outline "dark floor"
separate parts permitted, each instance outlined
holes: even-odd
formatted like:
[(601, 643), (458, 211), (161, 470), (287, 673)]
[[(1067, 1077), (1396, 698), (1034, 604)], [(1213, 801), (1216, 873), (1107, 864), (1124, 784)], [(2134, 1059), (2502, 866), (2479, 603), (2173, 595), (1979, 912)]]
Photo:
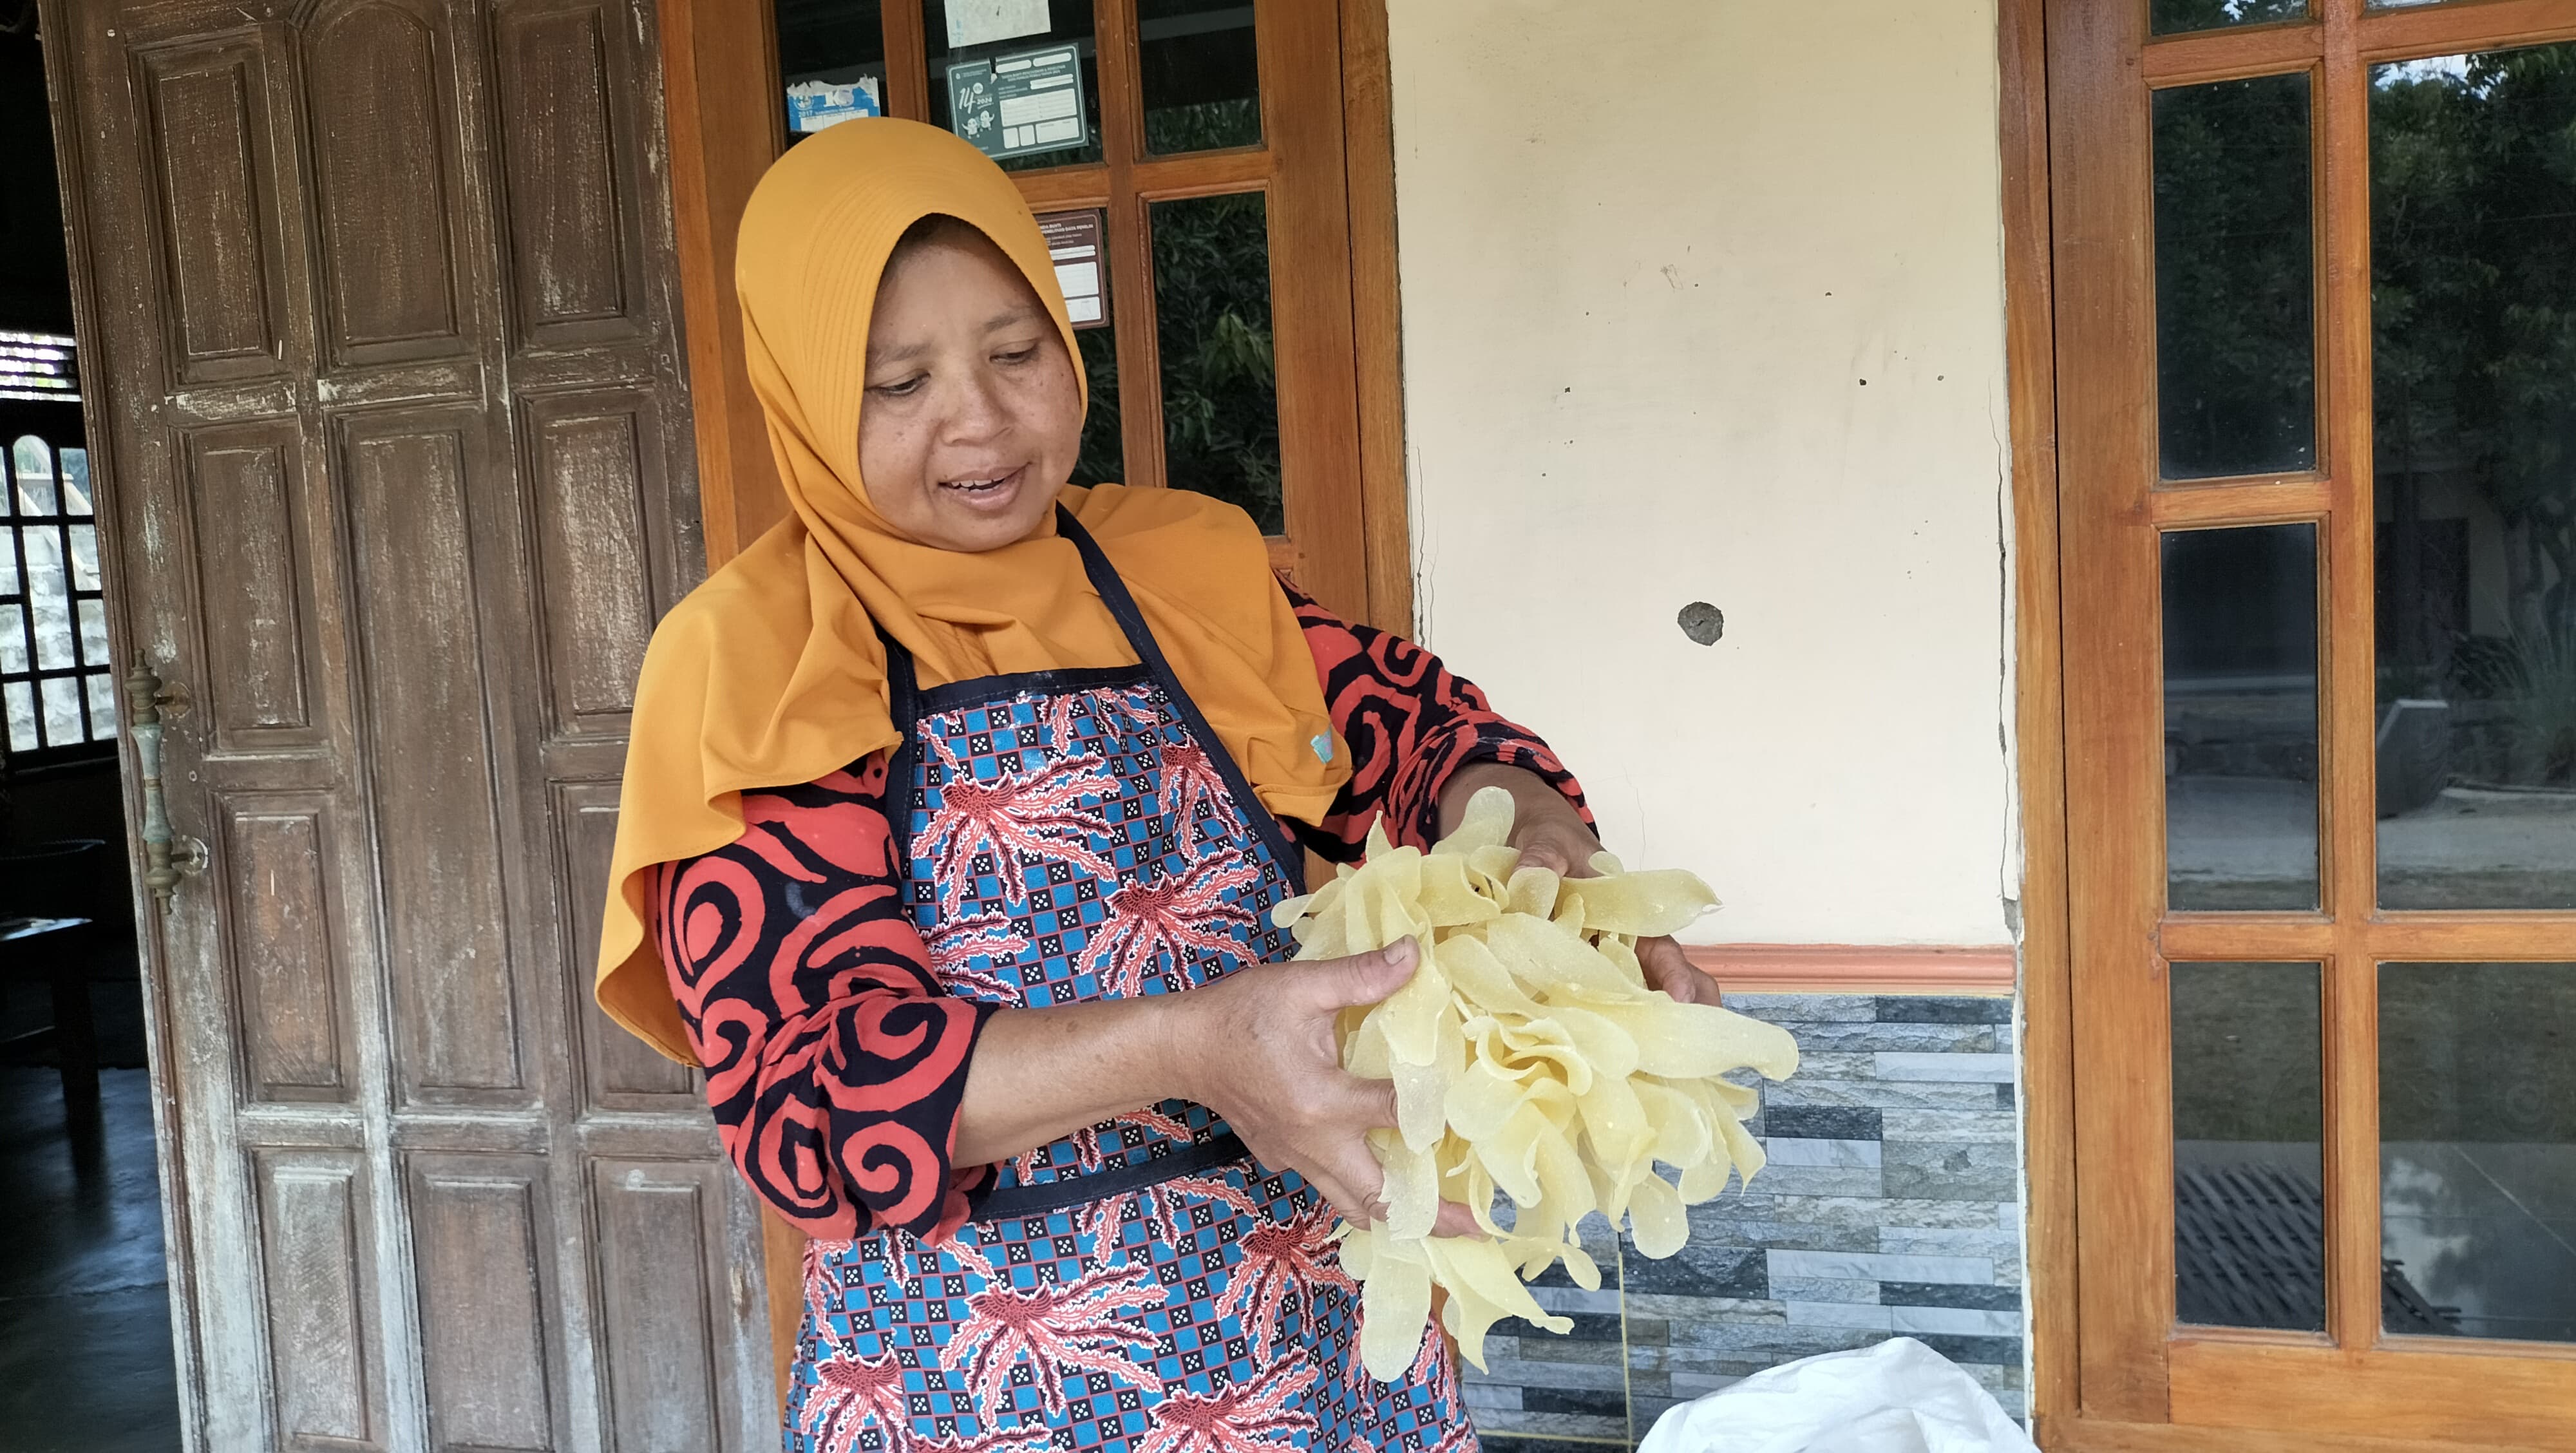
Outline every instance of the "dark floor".
[[(127, 977), (95, 983), (104, 1060), (127, 1067), (101, 1070), (99, 1104), (92, 1114), (68, 1115), (56, 1071), (45, 1065), (0, 1064), (0, 1386), (0, 1453), (170, 1453), (181, 1445), (147, 1074), (141, 1065), (139, 984)], [(19, 1003), (0, 1007), (1, 1019), (28, 1008)]]

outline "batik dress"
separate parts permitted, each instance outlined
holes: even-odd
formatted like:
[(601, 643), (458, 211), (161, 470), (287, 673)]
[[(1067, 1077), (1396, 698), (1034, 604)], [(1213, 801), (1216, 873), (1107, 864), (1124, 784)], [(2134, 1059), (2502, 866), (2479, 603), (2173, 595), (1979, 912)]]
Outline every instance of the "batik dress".
[(1067, 515), (1059, 520), (1142, 664), (981, 678), (918, 691), (909, 656), (889, 642), (889, 677), (902, 746), (807, 785), (744, 795), (745, 834), (731, 847), (663, 870), (655, 929), (729, 1155), (758, 1194), (809, 1233), (805, 1314), (786, 1412), (787, 1450), (1027, 1449), (1146, 1453), (1473, 1449), (1450, 1358), (1437, 1334), (1395, 1382), (1374, 1381), (1357, 1360), (1357, 1295), (1331, 1244), (1332, 1211), (1295, 1172), (1260, 1165), (1208, 1107), (1171, 1099), (1087, 1128), (998, 1166), (953, 1167), (949, 1154), (967, 1064), (982, 1024), (996, 1009), (1185, 991), (1294, 950), (1268, 911), (1300, 888), (1301, 847), (1346, 860), (1380, 811), (1400, 841), (1436, 834), (1439, 790), (1460, 764), (1509, 760), (1577, 792), (1542, 742), (1490, 712), (1477, 690), (1406, 641), (1342, 622), (1290, 592), (1356, 772), (1324, 825), (1293, 837), (1263, 809), (1163, 659), (1143, 619), (1098, 548)]

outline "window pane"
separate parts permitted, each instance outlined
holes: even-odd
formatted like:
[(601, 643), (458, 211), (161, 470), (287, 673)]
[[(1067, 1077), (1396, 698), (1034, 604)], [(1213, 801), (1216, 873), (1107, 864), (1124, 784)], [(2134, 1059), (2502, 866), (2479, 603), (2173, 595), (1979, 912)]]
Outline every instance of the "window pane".
[(42, 440), (30, 435), (16, 439), (12, 452), (12, 472), (15, 480), (17, 509), (23, 514), (52, 515), (57, 512), (58, 504), (50, 451)]
[(90, 674), (86, 679), (93, 740), (109, 740), (114, 738), (118, 728), (113, 677), (108, 672)]
[(2175, 962), (2171, 967), (2177, 1318), (2194, 1324), (2322, 1331), (2325, 1325), (2320, 972), (2315, 963)]
[(2177, 480), (2312, 469), (2317, 464), (2314, 384), (2312, 218), (2308, 76), (2302, 73), (2158, 91), (2153, 100), (2157, 353), (2162, 477)]
[(2576, 1342), (2576, 964), (2566, 963), (2382, 964), (2379, 975), (2382, 1254), (2389, 1266), (2383, 1304), (2386, 1331)]
[(53, 677), (40, 681), (45, 746), (55, 748), (80, 745), (88, 740), (82, 712), (83, 687), (79, 677)]
[(2152, 0), (2151, 15), (2152, 32), (2159, 35), (2240, 25), (2299, 19), (2306, 14), (2305, 0)]
[(1151, 217), (1168, 483), (1223, 498), (1247, 510), (1266, 533), (1281, 533), (1280, 467), (1265, 204), (1261, 193), (1247, 193), (1153, 203)]
[(1247, 0), (1139, 0), (1138, 15), (1145, 136), (1148, 151), (1165, 154), (1258, 144), (1261, 139), (1254, 5)]
[(37, 727), (32, 684), (26, 681), (0, 682), (0, 706), (5, 708), (9, 749), (14, 752), (34, 751), (40, 746)]
[[(943, 0), (922, 0), (932, 124), (954, 130), (950, 91), (951, 66), (1005, 61), (1020, 55), (1072, 45), (1078, 53), (1081, 129), (1077, 143), (1040, 147), (1027, 153), (996, 158), (1002, 167), (1017, 170), (1101, 161), (1099, 95), (1091, 0), (1048, 0), (1049, 27), (1045, 31), (951, 47), (948, 12)], [(995, 120), (1006, 124), (1009, 119), (996, 113)]]
[(2576, 908), (2576, 227), (2576, 43), (2375, 66), (2371, 95), (2380, 809), (2379, 900), (2391, 908)]
[(25, 632), (25, 609), (21, 604), (0, 604), (0, 673), (21, 674), (31, 669)]
[(72, 615), (59, 534), (52, 528), (30, 528), (20, 532), (26, 558), (36, 636), (36, 653), (39, 666), (50, 669), (72, 666)]
[(108, 635), (103, 602), (97, 599), (84, 599), (77, 602), (81, 655), (80, 664), (87, 666), (104, 665), (108, 660)]
[(1118, 399), (1119, 382), (1114, 329), (1107, 328), (1077, 330), (1076, 336), (1089, 386), (1089, 403), (1079, 455), (1071, 482), (1084, 485), (1123, 481), (1126, 476), (1123, 453), (1123, 437)]
[(2317, 583), (2315, 526), (2297, 524), (2171, 533), (2163, 538), (2163, 650), (2169, 905), (2176, 910), (2313, 910), (2319, 905)]
[(69, 526), (73, 589), (85, 591), (95, 591), (101, 588), (98, 561), (96, 526), (88, 524)]
[(780, 74), (786, 90), (788, 140), (863, 114), (885, 115), (885, 72), (881, 7), (877, 0), (776, 0), (774, 9)]
[(75, 517), (87, 517), (95, 512), (90, 482), (86, 449), (68, 446), (59, 452), (60, 472), (65, 498), (65, 513)]

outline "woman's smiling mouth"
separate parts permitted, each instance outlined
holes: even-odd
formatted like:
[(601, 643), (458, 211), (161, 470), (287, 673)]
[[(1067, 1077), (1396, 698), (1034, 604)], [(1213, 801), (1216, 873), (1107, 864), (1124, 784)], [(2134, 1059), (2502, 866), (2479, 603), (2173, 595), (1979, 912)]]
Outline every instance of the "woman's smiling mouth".
[(940, 488), (966, 496), (990, 495), (1018, 482), (1025, 473), (1026, 464), (1002, 474), (960, 478), (940, 481)]

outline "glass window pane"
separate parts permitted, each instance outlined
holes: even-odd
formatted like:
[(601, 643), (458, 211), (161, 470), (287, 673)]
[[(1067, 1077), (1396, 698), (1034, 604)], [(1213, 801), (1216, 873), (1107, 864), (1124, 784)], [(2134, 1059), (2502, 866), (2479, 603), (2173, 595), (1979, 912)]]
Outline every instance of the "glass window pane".
[(994, 63), (1027, 53), (1072, 45), (1078, 53), (1082, 125), (1079, 141), (997, 158), (1000, 165), (1011, 171), (1101, 161), (1099, 95), (1091, 0), (1048, 0), (1049, 27), (1045, 31), (951, 47), (949, 18), (944, 0), (922, 0), (931, 124), (954, 130), (950, 91), (950, 67), (980, 62)]
[(2576, 1342), (2576, 963), (2391, 963), (2379, 967), (2381, 1186), (2386, 1331)]
[(885, 72), (882, 18), (880, 0), (775, 0), (774, 12), (780, 74), (784, 88), (789, 143), (826, 126), (865, 115), (885, 115)]
[(2171, 967), (2177, 1319), (2193, 1324), (2320, 1331), (2325, 1328), (2320, 971), (2316, 963), (2174, 962)]
[(2168, 902), (2176, 910), (2313, 910), (2319, 906), (2317, 563), (2315, 526), (2295, 524), (2171, 533), (2164, 537), (2162, 574)]
[(1145, 138), (1148, 151), (1164, 154), (1259, 144), (1261, 137), (1254, 5), (1247, 0), (1139, 0), (1138, 17)]
[(32, 684), (26, 681), (0, 682), (0, 706), (5, 708), (9, 749), (14, 752), (34, 751), (40, 746), (34, 703)]
[(94, 666), (105, 664), (108, 659), (108, 635), (103, 602), (98, 599), (77, 600), (81, 665)]
[(94, 513), (86, 450), (82, 448), (67, 447), (59, 451), (60, 474), (65, 497), (65, 513), (75, 517), (86, 517)]
[(79, 745), (88, 740), (82, 709), (83, 687), (78, 677), (52, 677), (40, 681), (45, 746), (56, 748)]
[(1077, 330), (1076, 336), (1089, 387), (1089, 409), (1085, 422), (1080, 451), (1070, 482), (1083, 485), (1120, 482), (1126, 478), (1123, 451), (1123, 435), (1118, 399), (1119, 382), (1114, 329), (1107, 328)]
[(2379, 894), (2388, 908), (2576, 908), (2576, 227), (2576, 43), (2375, 66), (2371, 93), (2379, 778)]
[(68, 531), (71, 554), (73, 589), (85, 591), (95, 591), (101, 589), (98, 561), (96, 526), (88, 524), (70, 526)]
[(30, 528), (22, 531), (30, 588), (30, 603), (34, 616), (37, 662), (42, 667), (50, 669), (72, 666), (72, 613), (59, 534), (52, 528)]
[(0, 673), (21, 674), (31, 670), (25, 627), (25, 609), (21, 604), (0, 604)]
[(52, 515), (56, 513), (58, 506), (51, 452), (42, 440), (30, 435), (16, 439), (12, 452), (12, 471), (16, 486), (16, 505), (21, 514)]
[(118, 728), (113, 677), (109, 672), (91, 674), (86, 680), (93, 740), (113, 740)]
[(1267, 534), (1283, 532), (1265, 198), (1256, 192), (1152, 203), (1151, 221), (1168, 483), (1223, 498), (1245, 509)]
[(2312, 219), (2309, 80), (2303, 73), (2157, 91), (2153, 98), (2154, 222), (2161, 475), (2175, 480), (2307, 470), (2317, 463), (2314, 377)]
[(2151, 0), (2151, 31), (2158, 35), (2303, 18), (2306, 12), (2305, 0)]
[(18, 569), (18, 556), (15, 527), (0, 526), (0, 597), (13, 597), (21, 594), (21, 585)]

